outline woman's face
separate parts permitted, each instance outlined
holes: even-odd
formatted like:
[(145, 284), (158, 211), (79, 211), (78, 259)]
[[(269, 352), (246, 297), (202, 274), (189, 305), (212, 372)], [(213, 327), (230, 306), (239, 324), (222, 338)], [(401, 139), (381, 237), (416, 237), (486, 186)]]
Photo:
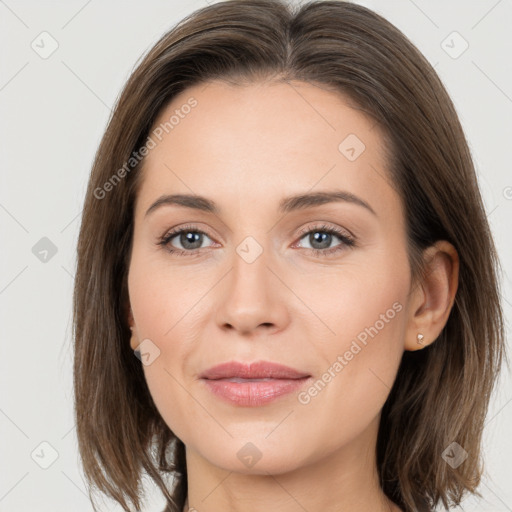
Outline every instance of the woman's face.
[[(387, 175), (383, 143), (378, 127), (360, 111), (350, 108), (341, 96), (305, 82), (235, 86), (212, 82), (184, 90), (161, 114), (155, 125), (136, 203), (134, 236), (129, 273), (129, 296), (136, 339), (131, 348), (141, 343), (143, 367), (153, 400), (166, 423), (192, 452), (218, 467), (239, 472), (280, 473), (311, 463), (356, 445), (359, 453), (375, 439), (381, 409), (391, 389), (404, 349), (411, 284), (402, 204)], [(296, 369), (297, 375), (272, 373), (254, 364), (252, 374), (232, 371), (201, 378), (213, 366), (230, 362), (272, 362)], [(202, 200), (166, 199), (170, 195), (201, 196)]]

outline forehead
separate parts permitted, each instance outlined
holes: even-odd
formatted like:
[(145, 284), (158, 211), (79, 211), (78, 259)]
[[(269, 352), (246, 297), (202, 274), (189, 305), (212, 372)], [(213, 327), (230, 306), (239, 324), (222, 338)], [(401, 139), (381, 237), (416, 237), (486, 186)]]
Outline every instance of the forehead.
[(224, 194), (227, 201), (239, 201), (246, 193), (253, 200), (265, 201), (316, 188), (341, 187), (368, 197), (383, 195), (389, 200), (392, 194), (387, 177), (384, 138), (376, 122), (339, 93), (309, 83), (299, 82), (257, 83), (240, 86), (214, 81), (188, 88), (175, 97), (160, 114), (150, 133), (156, 145), (145, 158), (142, 185), (139, 194), (141, 202), (146, 203), (157, 194), (174, 192), (198, 194), (214, 197)]

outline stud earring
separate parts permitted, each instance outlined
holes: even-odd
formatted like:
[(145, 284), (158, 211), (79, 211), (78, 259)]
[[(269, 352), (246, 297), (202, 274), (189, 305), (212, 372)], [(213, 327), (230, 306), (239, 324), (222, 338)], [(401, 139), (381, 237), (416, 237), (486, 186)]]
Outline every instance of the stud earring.
[(424, 337), (423, 334), (419, 333), (417, 335), (417, 343), (421, 345), (423, 345), (423, 341)]

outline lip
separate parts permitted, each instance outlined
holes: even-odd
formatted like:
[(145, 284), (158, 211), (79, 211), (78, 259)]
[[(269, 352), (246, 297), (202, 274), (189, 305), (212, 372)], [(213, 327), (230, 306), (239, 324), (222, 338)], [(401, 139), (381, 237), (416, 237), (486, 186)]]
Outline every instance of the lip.
[(200, 378), (205, 384), (209, 391), (233, 405), (253, 407), (263, 405), (271, 402), (282, 396), (297, 390), (310, 380), (311, 375), (281, 364), (264, 361), (258, 361), (250, 363), (245, 363), (230, 361), (210, 368), (201, 374)]
[(232, 378), (251, 379), (261, 379), (265, 378), (278, 379), (297, 379), (310, 376), (309, 374), (281, 364), (265, 361), (257, 361), (249, 363), (245, 363), (234, 361), (230, 361), (212, 367), (203, 372), (200, 376), (200, 378), (212, 380)]

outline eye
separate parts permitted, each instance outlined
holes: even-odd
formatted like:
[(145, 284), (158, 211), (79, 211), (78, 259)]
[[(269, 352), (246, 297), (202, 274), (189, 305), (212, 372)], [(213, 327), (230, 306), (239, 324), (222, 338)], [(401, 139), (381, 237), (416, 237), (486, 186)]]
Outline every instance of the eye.
[[(343, 231), (338, 228), (323, 225), (318, 227), (308, 228), (300, 233), (302, 235), (300, 240), (305, 239), (311, 245), (307, 249), (313, 252), (317, 256), (328, 256), (355, 245), (355, 241), (354, 237)], [(332, 243), (337, 238), (342, 242), (334, 247), (330, 247)]]
[[(310, 246), (304, 249), (312, 252), (315, 256), (329, 256), (347, 248), (355, 246), (355, 238), (339, 228), (323, 225), (316, 227), (303, 229), (300, 233), (300, 240), (306, 239)], [(180, 256), (192, 256), (198, 254), (199, 250), (203, 248), (205, 237), (211, 240), (207, 233), (192, 226), (185, 226), (167, 233), (158, 241), (158, 245), (165, 247), (168, 252)], [(332, 247), (331, 246), (336, 237), (341, 243)], [(178, 248), (175, 244), (179, 244)]]
[[(210, 238), (206, 233), (192, 226), (186, 226), (165, 234), (157, 244), (163, 246), (170, 252), (178, 255), (189, 256), (193, 254), (201, 248), (204, 241), (204, 237)], [(181, 245), (181, 247), (176, 247), (175, 243)]]

